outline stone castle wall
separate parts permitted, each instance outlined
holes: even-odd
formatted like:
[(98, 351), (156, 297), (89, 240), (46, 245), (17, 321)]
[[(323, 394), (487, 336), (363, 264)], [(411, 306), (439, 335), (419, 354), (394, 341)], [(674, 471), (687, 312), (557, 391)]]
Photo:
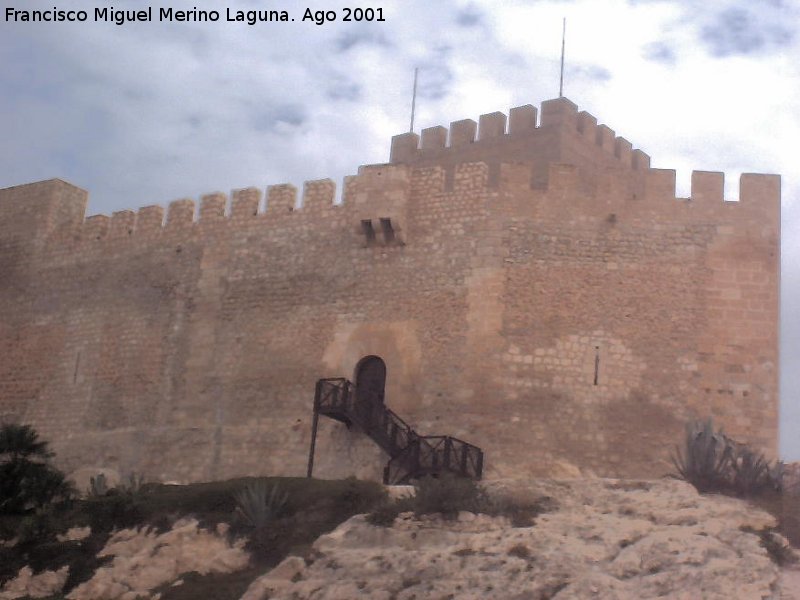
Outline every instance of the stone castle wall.
[[(723, 202), (721, 173), (694, 172), (690, 199), (675, 198), (675, 171), (649, 169), (649, 157), (564, 99), (543, 103), (541, 124), (532, 106), (512, 110), (508, 133), (502, 113), (482, 116), (479, 128), (463, 121), (441, 128), (395, 137), (390, 164), (366, 166), (345, 182), (342, 205), (332, 204), (336, 189), (329, 179), (305, 184), (300, 205), (293, 186), (270, 186), (265, 205), (257, 188), (202, 197), (197, 211), (189, 199), (155, 207), (84, 219), (86, 193), (58, 179), (0, 191), (0, 420), (32, 423), (52, 444), (66, 470), (89, 465), (143, 473), (151, 479), (193, 481), (249, 474), (304, 475), (308, 449), (314, 384), (319, 377), (352, 376), (360, 358), (378, 355), (387, 363), (386, 403), (422, 434), (452, 434), (486, 450), (486, 477), (554, 473), (567, 463), (605, 475), (656, 476), (669, 470), (668, 458), (688, 418), (712, 414), (734, 438), (753, 443), (773, 455), (777, 452), (779, 236), (780, 180), (772, 175), (742, 175), (739, 202)], [(361, 433), (322, 419), (314, 472), (320, 476), (380, 476), (386, 457)]]

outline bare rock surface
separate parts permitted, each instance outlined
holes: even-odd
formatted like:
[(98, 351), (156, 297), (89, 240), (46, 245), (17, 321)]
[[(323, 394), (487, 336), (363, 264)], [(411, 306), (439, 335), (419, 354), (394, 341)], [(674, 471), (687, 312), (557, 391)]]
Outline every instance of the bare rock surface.
[(362, 598), (397, 600), (504, 598), (509, 600), (601, 598), (608, 599), (670, 598), (675, 599), (727, 599), (794, 598), (791, 583), (794, 573), (781, 573), (762, 547), (758, 536), (742, 529), (762, 530), (776, 525), (772, 516), (739, 500), (720, 496), (700, 496), (690, 485), (676, 480), (634, 481), (599, 479), (497, 481), (486, 485), (493, 497), (524, 502), (543, 497), (551, 498), (557, 508), (538, 516), (533, 527), (513, 527), (506, 518), (462, 513), (457, 520), (448, 522), (434, 516), (415, 518), (410, 513), (401, 515), (390, 529), (369, 525), (363, 516), (355, 516), (316, 541), (308, 560), (291, 556), (252, 584), (241, 600), (290, 598), (323, 600)]
[(131, 600), (150, 597), (150, 591), (165, 583), (176, 581), (180, 574), (195, 571), (201, 574), (213, 572), (228, 573), (243, 569), (249, 564), (249, 554), (243, 549), (244, 539), (229, 545), (222, 531), (212, 532), (199, 528), (196, 519), (183, 519), (176, 522), (170, 531), (159, 534), (146, 528), (122, 530), (113, 535), (98, 556), (113, 556), (110, 565), (99, 568), (90, 580), (74, 588), (67, 597), (71, 600), (103, 600), (110, 599)]
[(20, 598), (46, 598), (60, 591), (63, 587), (69, 575), (69, 567), (63, 567), (55, 571), (46, 571), (34, 575), (30, 567), (26, 566), (21, 569), (16, 577), (5, 584), (0, 591), (0, 600), (14, 600)]

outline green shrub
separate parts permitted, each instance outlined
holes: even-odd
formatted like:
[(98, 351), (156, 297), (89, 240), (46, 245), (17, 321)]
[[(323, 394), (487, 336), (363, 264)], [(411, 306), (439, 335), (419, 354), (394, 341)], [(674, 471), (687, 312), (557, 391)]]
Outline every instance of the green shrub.
[(486, 496), (475, 481), (471, 479), (457, 477), (449, 474), (444, 474), (438, 478), (430, 477), (425, 477), (418, 481), (416, 492), (411, 503), (412, 509), (416, 515), (439, 513), (448, 519), (455, 518), (460, 511), (483, 512), (487, 504)]
[(270, 489), (265, 480), (256, 480), (249, 483), (241, 490), (234, 494), (236, 505), (236, 513), (254, 528), (259, 529), (276, 519), (288, 500), (288, 494), (280, 491), (278, 485), (273, 485)]
[(760, 494), (769, 489), (780, 490), (782, 486), (783, 466), (779, 461), (772, 466), (764, 455), (754, 451), (744, 444), (738, 443), (727, 436), (721, 431), (715, 432), (712, 419), (708, 418), (705, 422), (694, 421), (687, 424), (685, 441), (683, 449), (677, 448), (671, 459), (680, 477), (692, 484), (700, 493), (711, 492), (733, 493), (742, 496), (751, 496)]
[(685, 437), (684, 448), (676, 448), (676, 452), (672, 457), (672, 461), (681, 477), (696, 487), (700, 492), (721, 491), (729, 487), (731, 476), (731, 445), (728, 439), (721, 431), (717, 433), (714, 429), (712, 419), (708, 418), (705, 422), (693, 421), (687, 424)]
[(763, 455), (755, 452), (743, 444), (735, 444), (731, 453), (731, 461), (732, 487), (737, 494), (743, 496), (751, 496), (779, 486), (779, 482), (775, 482), (773, 470)]
[(391, 527), (400, 513), (414, 511), (414, 497), (406, 497), (393, 500), (385, 498), (367, 514), (366, 521), (372, 525), (384, 527)]
[(760, 545), (764, 548), (771, 559), (777, 566), (786, 566), (797, 562), (797, 555), (790, 544), (779, 532), (772, 528), (757, 530), (748, 526), (742, 526), (739, 530), (757, 535), (760, 541)]
[(502, 516), (508, 518), (512, 526), (520, 528), (531, 527), (535, 525), (535, 518), (539, 515), (546, 512), (551, 512), (557, 509), (558, 505), (553, 499), (547, 496), (538, 497), (538, 498), (522, 501), (513, 501), (507, 498), (490, 498), (484, 512), (493, 516)]
[(6, 424), (0, 427), (0, 513), (20, 513), (32, 510), (58, 500), (70, 498), (74, 493), (74, 489), (66, 480), (64, 474), (50, 465), (48, 461), (54, 454), (49, 451), (47, 443), (39, 440), (38, 435), (33, 428), (27, 425)]
[(83, 503), (83, 507), (88, 517), (88, 523), (93, 532), (108, 532), (112, 530), (130, 527), (138, 525), (145, 521), (145, 512), (141, 503), (136, 497), (128, 494), (119, 494), (112, 490), (108, 495), (96, 498), (87, 498)]

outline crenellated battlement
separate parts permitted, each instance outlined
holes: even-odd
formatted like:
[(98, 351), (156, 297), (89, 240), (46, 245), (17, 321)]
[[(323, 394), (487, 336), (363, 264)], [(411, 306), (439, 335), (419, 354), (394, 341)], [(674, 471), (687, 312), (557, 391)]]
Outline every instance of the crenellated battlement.
[(565, 97), (542, 102), (541, 119), (537, 126), (538, 109), (530, 104), (510, 109), (508, 118), (502, 111), (480, 115), (478, 122), (468, 119), (451, 122), (450, 127), (436, 126), (423, 129), (420, 135), (412, 132), (393, 136), (389, 162), (415, 164), (446, 160), (452, 155), (456, 163), (471, 160), (495, 161), (526, 160), (533, 162), (571, 162), (576, 149), (563, 142), (578, 142), (583, 146), (577, 154), (595, 161), (605, 159), (606, 165), (644, 171), (650, 164), (650, 157), (606, 125), (598, 123), (597, 118), (585, 111), (579, 112), (577, 106)]
[[(218, 227), (243, 227), (257, 223), (285, 226), (293, 219), (318, 218), (352, 213), (352, 219), (391, 216), (400, 221), (406, 221), (406, 200), (412, 189), (427, 194), (468, 194), (488, 197), (511, 193), (521, 197), (522, 207), (527, 193), (531, 202), (560, 203), (559, 197), (587, 215), (613, 207), (620, 210), (643, 208), (662, 213), (665, 217), (679, 209), (692, 211), (699, 218), (730, 215), (732, 211), (761, 211), (777, 217), (780, 203), (780, 176), (765, 174), (741, 174), (738, 202), (723, 198), (724, 174), (720, 172), (694, 171), (691, 177), (691, 192), (688, 199), (676, 195), (676, 170), (646, 168), (640, 171), (641, 181), (634, 185), (616, 169), (608, 169), (598, 175), (598, 186), (589, 194), (581, 184), (579, 168), (574, 165), (553, 162), (546, 166), (546, 185), (538, 187), (531, 183), (536, 167), (523, 163), (500, 163), (493, 180), (491, 166), (483, 162), (465, 162), (456, 165), (412, 168), (401, 165), (374, 165), (362, 167), (358, 175), (345, 178), (341, 204), (335, 203), (336, 185), (330, 178), (304, 182), (302, 196), (292, 184), (268, 185), (265, 195), (259, 188), (251, 187), (234, 190), (230, 195), (219, 192), (202, 195), (197, 203), (192, 198), (171, 201), (166, 207), (152, 206), (114, 212), (111, 216), (93, 215), (76, 222), (73, 218), (48, 232), (78, 227), (76, 238), (84, 242), (130, 238), (150, 238), (163, 234), (178, 234)], [(0, 190), (0, 214), (10, 209), (3, 197), (10, 190)], [(28, 186), (29, 192), (38, 185), (50, 187), (50, 182)]]
[[(301, 192), (289, 183), (268, 186), (265, 191), (254, 187), (236, 189), (229, 195), (219, 192), (202, 195), (199, 200), (177, 199), (165, 207), (151, 206), (84, 218), (87, 193), (58, 179), (0, 190), (0, 216), (13, 219), (13, 214), (24, 214), (35, 227), (31, 237), (69, 239), (90, 243), (104, 240), (147, 239), (162, 235), (178, 236), (224, 228), (230, 231), (260, 223), (282, 227), (312, 219), (327, 219), (343, 214), (354, 228), (366, 221), (393, 220), (393, 227), (403, 228), (408, 219), (408, 199), (411, 195), (460, 194), (486, 198), (514, 196), (517, 211), (538, 203), (586, 216), (612, 209), (618, 213), (641, 210), (668, 218), (681, 212), (698, 219), (724, 219), (736, 212), (764, 212), (771, 224), (779, 217), (780, 179), (777, 175), (742, 174), (738, 203), (724, 201), (724, 174), (717, 172), (693, 171), (690, 198), (677, 197), (675, 170), (650, 168), (650, 157), (566, 98), (543, 101), (540, 111), (531, 104), (510, 109), (509, 116), (499, 112), (481, 115), (477, 122), (469, 119), (452, 122), (449, 128), (438, 126), (423, 129), (421, 137), (413, 133), (393, 137), (390, 164), (361, 166), (357, 175), (345, 177), (340, 203), (336, 203), (336, 184), (330, 179), (306, 181)], [(423, 203), (413, 210), (427, 210)]]

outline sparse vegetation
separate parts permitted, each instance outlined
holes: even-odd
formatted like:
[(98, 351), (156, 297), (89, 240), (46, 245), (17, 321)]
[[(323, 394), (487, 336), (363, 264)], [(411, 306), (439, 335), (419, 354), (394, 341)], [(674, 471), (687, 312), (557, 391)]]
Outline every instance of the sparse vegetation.
[(402, 499), (390, 500), (386, 499), (367, 515), (367, 522), (373, 525), (384, 527), (391, 527), (399, 514), (403, 512), (409, 512), (413, 511), (413, 498), (400, 498)]
[[(97, 559), (96, 555), (105, 544), (113, 530), (131, 526), (150, 526), (163, 531), (181, 517), (195, 517), (204, 527), (213, 528), (219, 523), (230, 524), (230, 537), (247, 537), (247, 549), (253, 554), (252, 567), (244, 571), (229, 574), (187, 575), (180, 586), (160, 588), (162, 600), (201, 598), (229, 600), (241, 597), (247, 587), (256, 577), (291, 553), (302, 556), (307, 555), (314, 540), (354, 514), (371, 510), (385, 496), (381, 484), (352, 479), (327, 481), (302, 478), (244, 478), (234, 480), (178, 486), (146, 483), (136, 495), (112, 490), (107, 495), (76, 500), (67, 506), (54, 507), (46, 512), (4, 516), (0, 523), (4, 539), (17, 537), (21, 540), (13, 547), (0, 546), (0, 585), (17, 574), (22, 566), (29, 565), (37, 572), (70, 565), (70, 575), (64, 590), (64, 596), (75, 586), (89, 579), (94, 571), (111, 558)], [(235, 494), (257, 482), (270, 490), (277, 489), (276, 498), (288, 497), (283, 507), (267, 526), (257, 530), (237, 516)], [(92, 525), (92, 536), (79, 542), (58, 542), (55, 536), (70, 528)], [(19, 535), (26, 531), (25, 540)]]
[(287, 503), (288, 497), (287, 493), (280, 491), (277, 484), (269, 488), (265, 479), (260, 479), (249, 483), (235, 494), (236, 506), (236, 512), (246, 523), (255, 528), (259, 529), (265, 526), (276, 518)]
[(131, 495), (136, 495), (142, 491), (145, 482), (144, 475), (131, 472), (127, 480), (122, 480), (117, 488), (120, 493)]
[(475, 481), (470, 479), (445, 474), (437, 478), (431, 477), (424, 477), (418, 483), (416, 493), (413, 499), (413, 510), (417, 516), (421, 515), (438, 513), (447, 519), (454, 519), (460, 511), (484, 512), (488, 504), (488, 498)]
[(531, 552), (529, 548), (524, 544), (518, 543), (511, 547), (508, 551), (508, 555), (516, 557), (522, 559), (527, 559), (531, 557)]
[(721, 432), (715, 433), (711, 417), (704, 422), (694, 421), (687, 424), (683, 450), (678, 446), (675, 453), (672, 457), (672, 461), (681, 477), (696, 487), (699, 492), (719, 491), (727, 487), (730, 475), (730, 447), (725, 436)]
[(37, 432), (28, 425), (7, 424), (0, 426), (0, 514), (16, 514), (30, 512), (42, 508), (55, 501), (67, 500), (74, 494), (74, 490), (63, 474), (48, 462), (53, 456), (46, 442), (40, 440)]
[(557, 504), (550, 498), (544, 497), (522, 503), (503, 498), (490, 498), (474, 480), (447, 476), (438, 478), (428, 477), (419, 480), (415, 495), (391, 501), (385, 500), (366, 516), (369, 523), (379, 526), (391, 526), (401, 512), (412, 512), (418, 516), (430, 514), (440, 514), (446, 519), (454, 519), (462, 511), (508, 517), (513, 527), (529, 527), (534, 525), (535, 517), (544, 512), (554, 510)]
[(795, 552), (784, 536), (774, 529), (755, 530), (749, 527), (742, 527), (740, 530), (758, 535), (761, 544), (765, 549), (772, 560), (779, 566), (785, 566), (797, 562), (797, 556)]
[(104, 496), (109, 492), (109, 488), (105, 474), (101, 473), (97, 475), (90, 477), (90, 483), (89, 496), (95, 498)]
[(772, 514), (778, 522), (777, 530), (751, 531), (759, 535), (762, 545), (777, 564), (782, 565), (794, 560), (795, 556), (791, 549), (776, 532), (780, 533), (793, 545), (800, 546), (800, 496), (784, 492), (784, 464), (779, 461), (771, 463), (760, 453), (754, 451), (746, 445), (732, 440), (721, 431), (715, 431), (711, 418), (703, 422), (695, 421), (687, 425), (685, 444), (683, 449), (678, 448), (673, 456), (673, 462), (680, 476), (693, 485), (701, 493), (716, 492), (746, 498), (760, 508)]
[(754, 451), (744, 444), (738, 443), (727, 436), (721, 431), (715, 431), (712, 418), (702, 421), (694, 421), (687, 424), (685, 441), (683, 448), (678, 447), (672, 457), (672, 461), (681, 477), (693, 485), (700, 493), (715, 492), (727, 493), (749, 498), (770, 489), (780, 490), (783, 470), (780, 462), (772, 464), (761, 454)]

